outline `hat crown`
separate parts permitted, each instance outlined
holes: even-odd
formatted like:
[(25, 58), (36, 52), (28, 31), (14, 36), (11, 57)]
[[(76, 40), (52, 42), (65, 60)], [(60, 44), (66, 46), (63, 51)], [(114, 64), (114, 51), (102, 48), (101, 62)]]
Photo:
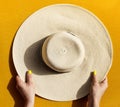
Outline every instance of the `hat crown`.
[(58, 32), (53, 34), (49, 36), (48, 37), (45, 41), (43, 45), (42, 52), (42, 56), (45, 63), (51, 68), (56, 71), (61, 72), (68, 72), (75, 68), (76, 66), (80, 65), (83, 61), (85, 54), (85, 52), (84, 47), (82, 42), (77, 36), (73, 34), (68, 32), (62, 31), (63, 32)]

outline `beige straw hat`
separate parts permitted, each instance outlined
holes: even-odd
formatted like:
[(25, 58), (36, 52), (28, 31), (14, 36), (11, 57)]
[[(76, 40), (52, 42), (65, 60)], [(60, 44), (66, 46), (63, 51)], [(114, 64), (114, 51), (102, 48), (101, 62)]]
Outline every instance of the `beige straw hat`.
[(83, 97), (89, 93), (90, 79), (90, 73), (95, 70), (97, 71), (97, 77), (98, 81), (103, 80), (105, 76), (108, 72), (111, 66), (113, 53), (111, 40), (108, 32), (104, 26), (98, 18), (90, 12), (78, 6), (73, 5), (69, 4), (55, 4), (57, 5), (52, 5), (41, 9), (34, 13), (29, 17), (27, 19), (21, 26), (18, 31), (14, 40), (13, 47), (13, 59), (16, 70), (19, 76), (25, 81), (25, 74), (28, 69), (33, 70), (33, 79), (36, 86), (36, 94), (47, 99), (58, 101), (62, 101), (75, 100)]

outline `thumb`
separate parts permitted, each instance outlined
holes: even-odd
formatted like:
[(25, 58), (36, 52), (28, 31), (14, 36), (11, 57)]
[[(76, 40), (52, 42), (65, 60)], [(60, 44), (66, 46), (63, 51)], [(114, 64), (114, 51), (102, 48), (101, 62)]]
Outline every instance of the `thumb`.
[(32, 75), (32, 71), (30, 70), (28, 71), (27, 72), (26, 77), (26, 81), (28, 84), (32, 84), (33, 82)]
[(92, 82), (93, 84), (98, 82), (97, 79), (96, 75), (96, 71), (93, 71), (92, 74)]

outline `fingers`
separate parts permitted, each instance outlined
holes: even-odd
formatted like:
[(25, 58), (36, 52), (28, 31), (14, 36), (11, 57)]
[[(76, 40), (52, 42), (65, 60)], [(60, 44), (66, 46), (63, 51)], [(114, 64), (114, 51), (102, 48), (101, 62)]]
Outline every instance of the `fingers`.
[(29, 70), (26, 75), (26, 81), (28, 84), (32, 84), (33, 82), (32, 76), (32, 72), (33, 71)]
[(106, 76), (103, 81), (100, 82), (102, 83), (106, 83), (108, 81)]
[(104, 80), (100, 82), (100, 85), (106, 85), (107, 88), (108, 86), (108, 81), (106, 76)]
[(107, 87), (108, 82), (107, 81), (107, 77), (105, 77), (103, 81), (99, 82), (98, 81), (96, 75), (96, 71), (94, 71), (94, 73), (93, 71), (91, 75), (92, 77), (92, 84), (97, 84), (102, 85), (106, 84)]
[(17, 88), (22, 87), (24, 83), (19, 76), (16, 76), (16, 80), (17, 84), (16, 86)]
[[(33, 83), (32, 76), (32, 71), (30, 69), (26, 74), (26, 84), (32, 84)], [(16, 76), (17, 87), (22, 87), (23, 85), (24, 84), (25, 84), (21, 79), (19, 76)]]

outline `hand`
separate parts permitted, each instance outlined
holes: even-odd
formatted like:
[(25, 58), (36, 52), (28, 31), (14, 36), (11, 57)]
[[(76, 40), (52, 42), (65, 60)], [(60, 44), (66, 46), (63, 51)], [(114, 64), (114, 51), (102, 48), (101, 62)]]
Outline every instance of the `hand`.
[(99, 104), (102, 97), (104, 93), (108, 86), (107, 77), (105, 77), (105, 79), (99, 83), (97, 80), (96, 76), (96, 72), (93, 72), (91, 76), (92, 78), (91, 84), (90, 93), (88, 101), (88, 107), (99, 107)]
[(25, 107), (33, 107), (34, 105), (34, 104), (35, 90), (32, 78), (32, 74), (31, 73), (33, 72), (29, 71), (28, 71), (26, 75), (26, 82), (23, 82), (18, 75), (17, 77), (16, 75), (16, 84), (17, 82), (16, 87), (24, 99), (25, 101)]

